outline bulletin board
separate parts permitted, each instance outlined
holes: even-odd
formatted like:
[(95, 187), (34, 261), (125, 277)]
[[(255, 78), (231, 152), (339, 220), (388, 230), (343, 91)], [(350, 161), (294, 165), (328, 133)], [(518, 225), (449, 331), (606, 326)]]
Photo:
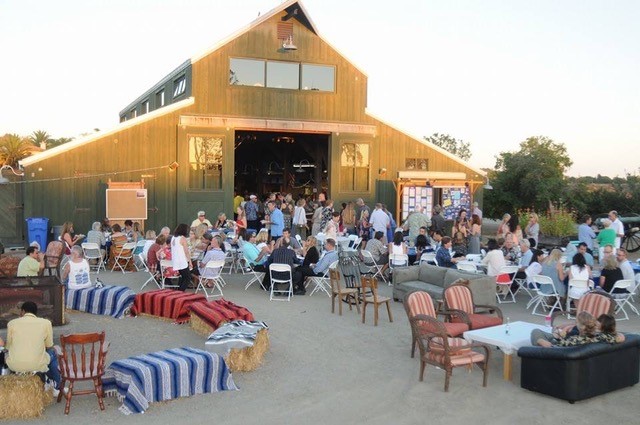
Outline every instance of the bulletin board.
[(462, 209), (469, 211), (471, 203), (471, 194), (469, 188), (465, 186), (460, 187), (443, 187), (441, 198), (442, 200), (443, 216), (446, 220), (454, 220), (457, 216), (459, 211)]
[(402, 188), (401, 215), (401, 219), (403, 223), (410, 213), (417, 210), (418, 211), (422, 208), (424, 208), (423, 213), (428, 215), (429, 217), (432, 216), (433, 198), (433, 187), (415, 186), (405, 186)]
[(139, 188), (132, 188), (130, 189), (106, 189), (106, 217), (112, 220), (124, 220), (128, 219), (135, 220), (147, 220), (147, 189)]

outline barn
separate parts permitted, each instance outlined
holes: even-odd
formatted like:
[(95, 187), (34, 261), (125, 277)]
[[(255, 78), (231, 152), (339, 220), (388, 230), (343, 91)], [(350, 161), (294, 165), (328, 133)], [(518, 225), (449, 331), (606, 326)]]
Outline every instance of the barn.
[(211, 216), (220, 211), (232, 214), (234, 190), (260, 194), (275, 191), (312, 196), (320, 191), (338, 202), (362, 198), (369, 203), (382, 200), (400, 218), (416, 206), (430, 207), (441, 203), (449, 215), (479, 198), (486, 178), (483, 172), (436, 146), (405, 133), (367, 111), (367, 75), (320, 35), (301, 1), (288, 0), (207, 50), (188, 59), (119, 112), (119, 122), (113, 128), (40, 153), (22, 160), (24, 217), (45, 216), (55, 225), (71, 219), (82, 233), (95, 221), (106, 217), (105, 192), (109, 180), (120, 182), (143, 182), (147, 192), (147, 228), (158, 229), (162, 226), (191, 221), (199, 210), (205, 210)]

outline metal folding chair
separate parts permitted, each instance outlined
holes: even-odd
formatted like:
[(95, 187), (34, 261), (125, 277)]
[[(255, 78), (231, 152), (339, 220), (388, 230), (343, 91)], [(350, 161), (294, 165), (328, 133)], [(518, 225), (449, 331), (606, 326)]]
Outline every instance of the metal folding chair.
[[(496, 277), (496, 282), (497, 288), (501, 288), (501, 292), (496, 291), (496, 298), (499, 303), (516, 303), (515, 294), (511, 288), (515, 278), (516, 273), (518, 272), (519, 268), (518, 266), (503, 266)], [(507, 298), (510, 294), (512, 300), (508, 302)], [(501, 300), (500, 295), (504, 296)], [(508, 278), (503, 277), (508, 275)]]
[(363, 270), (363, 274), (371, 274), (375, 278), (379, 277), (386, 283), (388, 283), (382, 271), (382, 266), (375, 263), (375, 261), (371, 253), (365, 249), (361, 251), (362, 256), (364, 260), (361, 265), (369, 269), (364, 271)]
[[(274, 298), (274, 293), (282, 293), (287, 295), (286, 301), (290, 301), (293, 292), (292, 273), (291, 267), (287, 264), (280, 264), (274, 263), (269, 266), (269, 270), (271, 282), (270, 295), (270, 301), (276, 300), (283, 301), (285, 300)], [(277, 284), (287, 284), (287, 289), (274, 289)], [(284, 273), (286, 277), (282, 277)]]
[[(114, 259), (114, 263), (111, 271), (115, 270), (116, 266), (120, 268), (123, 274), (126, 273), (126, 268), (128, 264), (133, 258), (133, 252), (135, 248), (136, 244), (133, 242), (128, 242), (123, 245), (118, 253)], [(123, 266), (122, 261), (125, 261)]]
[(144, 254), (140, 253), (139, 255), (138, 253), (138, 258), (141, 265), (142, 265), (141, 270), (149, 274), (149, 277), (144, 283), (140, 289), (142, 291), (146, 286), (149, 282), (154, 282), (158, 287), (158, 288), (162, 289), (161, 285), (157, 282), (156, 275), (149, 270), (147, 262), (145, 257), (144, 259)]
[[(560, 295), (557, 291), (552, 279), (550, 277), (542, 275), (535, 275), (533, 278), (534, 283), (537, 287), (532, 290), (536, 293), (526, 306), (528, 308), (533, 305), (532, 315), (544, 316), (551, 313), (556, 309), (561, 311), (562, 307), (560, 300)], [(547, 300), (552, 297), (556, 299), (553, 305), (548, 304)], [(545, 312), (541, 313), (537, 313), (537, 309), (541, 306)], [(546, 313), (547, 310), (550, 313)]]
[[(207, 299), (217, 296), (223, 297), (222, 287), (225, 283), (221, 275), (222, 268), (225, 264), (225, 260), (211, 260), (206, 264), (204, 269), (199, 277), (199, 281), (195, 293), (202, 289)], [(211, 288), (206, 287), (208, 283), (212, 284)], [(219, 292), (219, 294), (215, 293), (216, 288)], [(210, 292), (206, 290), (210, 288)]]
[(84, 256), (87, 260), (91, 267), (91, 260), (97, 260), (96, 271), (99, 274), (101, 268), (106, 271), (106, 268), (104, 264), (104, 256), (102, 251), (97, 243), (90, 243), (82, 243), (81, 246), (83, 250)]
[[(618, 314), (621, 310), (624, 315), (624, 319), (618, 319), (621, 320), (629, 320), (628, 314), (625, 309), (625, 305), (629, 306), (634, 313), (640, 315), (640, 313), (630, 301), (632, 298), (632, 296), (636, 289), (636, 284), (634, 280), (629, 279), (627, 280), (619, 280), (614, 284), (609, 293), (615, 301), (616, 303), (615, 313)], [(625, 293), (614, 293), (614, 289), (623, 289), (629, 291)]]
[(165, 260), (160, 260), (161, 283), (161, 289), (164, 289), (168, 287), (179, 287), (179, 285), (171, 284), (173, 285), (167, 285), (166, 282), (167, 279), (174, 280), (179, 280), (180, 276), (179, 275), (173, 276), (166, 276), (166, 272), (168, 268), (173, 268), (172, 260), (163, 259)]
[(334, 261), (336, 262), (331, 263), (329, 267), (322, 276), (311, 276), (307, 278), (307, 283), (314, 283), (315, 286), (311, 292), (310, 296), (317, 292), (321, 290), (325, 292), (331, 298), (331, 285), (329, 281), (329, 273), (331, 269), (335, 269), (337, 267), (338, 261)]

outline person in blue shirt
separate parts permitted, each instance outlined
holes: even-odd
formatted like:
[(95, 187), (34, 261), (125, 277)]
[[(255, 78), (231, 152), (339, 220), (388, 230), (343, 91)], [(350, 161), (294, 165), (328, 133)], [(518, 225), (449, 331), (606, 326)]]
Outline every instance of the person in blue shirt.
[(265, 264), (268, 257), (264, 252), (262, 254), (256, 245), (256, 233), (250, 233), (248, 241), (242, 245), (242, 249), (243, 255), (246, 261), (253, 267), (263, 265)]
[(583, 254), (584, 257), (587, 264), (588, 265), (593, 269), (594, 265), (594, 259), (592, 255), (588, 252), (588, 247), (586, 243), (582, 242), (581, 241), (578, 245), (578, 252), (582, 254)]
[(283, 215), (280, 209), (276, 207), (275, 201), (269, 201), (268, 206), (270, 213), (270, 218), (269, 222), (271, 231), (271, 240), (277, 241), (283, 234), (284, 224), (284, 220)]
[(582, 222), (578, 229), (578, 237), (579, 241), (586, 244), (588, 253), (592, 255), (593, 245), (593, 241), (596, 237), (595, 231), (591, 228), (592, 220), (590, 215), (586, 215), (582, 217)]
[(450, 251), (452, 247), (452, 239), (447, 236), (442, 238), (440, 247), (436, 253), (436, 261), (439, 267), (456, 268), (456, 264), (457, 262), (465, 259), (465, 257), (452, 258)]
[(295, 290), (294, 295), (305, 295), (304, 281), (309, 276), (323, 276), (333, 262), (339, 261), (338, 254), (336, 249), (336, 244), (335, 240), (328, 238), (325, 242), (325, 246), (326, 252), (319, 261), (315, 265), (303, 266), (297, 267), (294, 277), (294, 284)]

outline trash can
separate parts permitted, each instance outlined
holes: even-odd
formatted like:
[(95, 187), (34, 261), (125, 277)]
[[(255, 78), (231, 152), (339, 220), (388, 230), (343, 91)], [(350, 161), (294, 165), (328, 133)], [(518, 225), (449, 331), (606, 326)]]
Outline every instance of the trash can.
[(46, 250), (47, 244), (47, 235), (48, 225), (49, 219), (41, 217), (31, 217), (26, 219), (27, 225), (27, 230), (28, 238), (27, 245), (30, 245), (33, 241), (38, 242), (42, 251)]

